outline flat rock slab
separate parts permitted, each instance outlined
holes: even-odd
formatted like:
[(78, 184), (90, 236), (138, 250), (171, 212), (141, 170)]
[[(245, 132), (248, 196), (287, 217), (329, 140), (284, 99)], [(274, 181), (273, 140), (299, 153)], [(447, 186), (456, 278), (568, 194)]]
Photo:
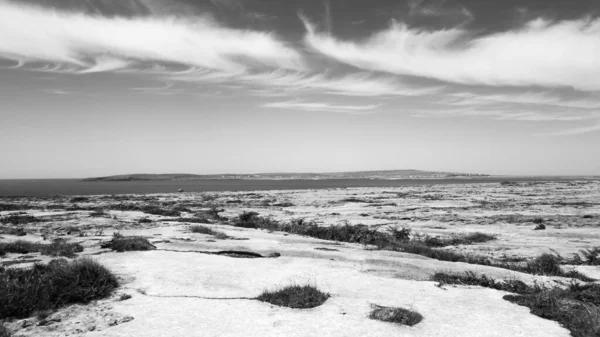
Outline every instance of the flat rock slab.
[[(255, 259), (237, 259), (221, 256), (186, 253), (153, 251), (102, 255), (97, 258), (121, 275), (136, 275), (122, 290), (132, 295), (130, 300), (114, 303), (113, 310), (134, 320), (105, 330), (88, 332), (86, 336), (277, 336), (504, 336), (569, 336), (569, 332), (555, 323), (530, 314), (528, 308), (518, 306), (502, 299), (504, 292), (474, 287), (437, 287), (434, 282), (414, 281), (381, 277), (363, 273), (346, 262), (301, 258)], [(311, 282), (322, 290), (330, 292), (333, 296), (321, 306), (313, 309), (301, 310), (279, 307), (249, 299), (226, 299), (241, 297), (255, 297), (265, 289), (271, 289), (289, 284)], [(423, 314), (424, 320), (412, 328), (368, 319), (371, 304), (409, 308)]]

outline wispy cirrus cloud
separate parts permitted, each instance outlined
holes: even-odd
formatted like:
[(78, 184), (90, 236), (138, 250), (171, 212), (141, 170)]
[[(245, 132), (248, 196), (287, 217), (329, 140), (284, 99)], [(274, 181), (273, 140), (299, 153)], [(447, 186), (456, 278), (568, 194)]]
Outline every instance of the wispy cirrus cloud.
[(206, 81), (221, 82), (229, 82), (233, 81), (251, 86), (268, 87), (278, 90), (284, 90), (290, 93), (309, 90), (317, 90), (321, 93), (326, 93), (336, 95), (373, 97), (378, 96), (416, 96), (434, 94), (442, 90), (443, 86), (421, 86), (411, 85), (391, 76), (374, 75), (366, 72), (352, 73), (343, 75), (331, 76), (322, 73), (318, 74), (278, 69), (267, 72), (225, 74), (201, 70), (184, 72), (171, 77), (175, 80), (191, 82), (202, 82)]
[(271, 108), (297, 110), (323, 112), (333, 112), (358, 115), (369, 114), (373, 113), (381, 106), (380, 104), (366, 105), (342, 105), (323, 102), (312, 102), (297, 100), (292, 100), (290, 101), (274, 102), (263, 104), (262, 107)]
[(330, 58), (362, 69), (430, 78), (453, 83), (491, 85), (560, 87), (565, 86), (587, 91), (600, 91), (600, 19), (586, 19), (556, 22), (539, 19), (530, 22), (526, 25), (512, 30), (482, 35), (476, 35), (463, 28), (431, 31), (410, 28), (405, 24), (393, 22), (388, 29), (375, 33), (366, 40), (356, 41), (339, 39), (329, 34), (317, 32), (312, 24), (304, 18), (307, 34), (304, 41), (311, 48)]
[(536, 109), (526, 109), (516, 106), (501, 106), (479, 107), (474, 106), (460, 107), (455, 107), (439, 106), (441, 107), (430, 109), (416, 109), (412, 112), (414, 116), (425, 117), (429, 116), (446, 117), (468, 116), (473, 117), (489, 118), (497, 120), (537, 122), (572, 122), (595, 121), (600, 120), (600, 115), (593, 112), (587, 112), (564, 110), (555, 110), (551, 111)]
[(480, 106), (509, 103), (516, 104), (522, 104), (542, 106), (552, 106), (579, 109), (589, 109), (596, 110), (600, 109), (600, 99), (593, 98), (575, 99), (567, 99), (555, 94), (551, 94), (547, 92), (529, 92), (513, 94), (508, 93), (490, 94), (477, 94), (470, 92), (458, 92), (445, 95), (445, 99), (446, 104), (457, 106)]
[[(275, 33), (223, 27), (208, 16), (183, 17), (171, 16), (106, 17), (75, 12), (69, 12), (0, 0), (0, 57), (16, 60), (18, 67), (47, 72), (72, 73), (123, 72), (141, 73), (157, 76), (162, 80), (239, 83), (254, 87), (284, 88), (289, 91), (303, 91), (316, 90), (337, 95), (369, 96), (414, 95), (428, 94), (437, 91), (440, 87), (420, 87), (403, 82), (393, 76), (359, 72), (342, 73), (333, 77), (308, 64), (309, 60), (305, 54), (290, 43), (279, 38)], [(219, 0), (216, 4), (229, 6), (239, 3)]]
[(37, 61), (58, 63), (61, 67), (55, 70), (78, 72), (98, 72), (113, 71), (135, 66), (143, 62), (169, 62), (225, 72), (239, 72), (248, 69), (249, 65), (285, 69), (302, 69), (302, 55), (271, 33), (245, 30), (238, 30), (222, 27), (207, 16), (186, 19), (174, 17), (139, 17), (127, 18), (94, 16), (71, 12), (62, 12), (40, 7), (16, 4), (12, 2), (0, 1), (0, 55), (17, 60), (24, 64)]

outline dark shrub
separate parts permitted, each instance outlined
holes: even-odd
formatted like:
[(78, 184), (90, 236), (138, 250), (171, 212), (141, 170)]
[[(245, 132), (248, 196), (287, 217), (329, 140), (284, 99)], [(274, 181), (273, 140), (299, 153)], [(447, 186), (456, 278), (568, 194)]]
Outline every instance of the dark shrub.
[(69, 262), (65, 260), (54, 260), (47, 265), (36, 264), (32, 269), (25, 269), (10, 268), (0, 271), (0, 304), (0, 318), (21, 318), (31, 316), (34, 312), (56, 308), (73, 303), (87, 303), (93, 300), (109, 296), (118, 285), (117, 278), (107, 269), (95, 261), (86, 258)]
[(265, 291), (255, 299), (263, 302), (267, 302), (279, 306), (301, 309), (307, 309), (316, 307), (322, 305), (330, 296), (330, 294), (322, 292), (313, 286), (307, 285), (302, 286), (298, 285), (291, 285), (275, 291)]
[(118, 252), (131, 251), (144, 251), (156, 249), (156, 247), (150, 243), (147, 239), (137, 236), (123, 236), (118, 233), (115, 233), (110, 241), (101, 244), (101, 248), (108, 248)]
[(536, 230), (545, 230), (546, 228), (547, 227), (543, 224), (539, 224), (533, 229)]
[(403, 228), (399, 229), (396, 227), (391, 227), (389, 228), (390, 234), (395, 240), (400, 241), (407, 241), (410, 239), (411, 229), (409, 228)]
[(261, 229), (272, 230), (279, 230), (279, 223), (274, 220), (273, 219), (259, 216), (257, 212), (244, 212), (239, 215), (237, 219), (234, 223), (234, 226), (238, 227), (247, 228)]
[(377, 305), (373, 305), (373, 309), (368, 317), (371, 319), (378, 320), (386, 322), (396, 323), (404, 325), (412, 326), (422, 321), (423, 316), (416, 312), (401, 308), (387, 307)]
[(140, 218), (138, 221), (138, 223), (143, 224), (148, 223), (152, 223), (153, 221), (151, 219), (147, 218)]
[(582, 217), (585, 219), (590, 219), (594, 218), (594, 216), (590, 214), (587, 214)]

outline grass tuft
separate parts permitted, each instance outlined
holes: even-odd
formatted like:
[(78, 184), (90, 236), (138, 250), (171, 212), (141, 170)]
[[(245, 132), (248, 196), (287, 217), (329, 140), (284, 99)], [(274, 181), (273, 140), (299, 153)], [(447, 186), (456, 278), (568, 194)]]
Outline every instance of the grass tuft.
[(30, 269), (7, 268), (0, 271), (0, 304), (0, 319), (7, 318), (22, 318), (30, 316), (35, 313), (56, 308), (73, 303), (88, 303), (93, 300), (109, 296), (118, 285), (118, 280), (112, 272), (100, 264), (88, 258), (84, 258), (69, 262), (65, 259), (54, 259), (48, 265), (36, 264)]
[(583, 265), (591, 265), (596, 266), (600, 265), (600, 247), (595, 247), (593, 248), (585, 249), (581, 250), (577, 253), (573, 254), (573, 259), (568, 261), (568, 264)]
[(206, 226), (196, 225), (194, 225), (190, 227), (190, 232), (195, 233), (211, 235), (218, 239), (226, 239), (230, 237), (223, 232), (219, 231), (218, 231)]
[(307, 309), (314, 308), (323, 304), (330, 296), (330, 294), (321, 291), (315, 287), (310, 285), (291, 285), (275, 291), (265, 291), (255, 299), (260, 301), (270, 303), (274, 305), (299, 309)]
[(413, 326), (417, 324), (423, 320), (423, 316), (416, 312), (402, 308), (386, 307), (377, 305), (373, 305), (373, 309), (368, 317), (371, 319), (387, 322), (396, 323), (404, 325)]
[(153, 245), (145, 238), (137, 236), (123, 236), (118, 233), (114, 233), (113, 238), (109, 241), (101, 244), (101, 248), (109, 248), (113, 250), (118, 252), (131, 251), (144, 251), (156, 249), (157, 248)]

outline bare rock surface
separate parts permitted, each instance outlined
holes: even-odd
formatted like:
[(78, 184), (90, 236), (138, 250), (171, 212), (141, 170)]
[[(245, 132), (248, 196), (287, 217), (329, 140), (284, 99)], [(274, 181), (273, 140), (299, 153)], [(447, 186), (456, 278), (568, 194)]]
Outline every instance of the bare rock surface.
[[(444, 249), (487, 256), (495, 261), (531, 258), (543, 253), (557, 253), (567, 257), (584, 249), (600, 246), (600, 183), (596, 181), (575, 182), (412, 186), (400, 188), (376, 188), (293, 191), (268, 191), (109, 196), (89, 196), (74, 204), (67, 197), (45, 198), (12, 198), (9, 202), (24, 205), (21, 211), (0, 211), (0, 219), (12, 215), (31, 215), (40, 221), (23, 224), (0, 223), (0, 242), (29, 241), (46, 244), (57, 238), (80, 244), (86, 249), (77, 256), (89, 256), (111, 269), (119, 278), (121, 286), (111, 297), (84, 305), (73, 305), (58, 309), (44, 318), (36, 317), (9, 321), (8, 326), (15, 336), (388, 336), (569, 336), (569, 332), (557, 323), (530, 314), (529, 309), (503, 300), (505, 292), (477, 287), (440, 286), (428, 280), (435, 272), (458, 273), (469, 271), (499, 279), (517, 279), (529, 284), (568, 284), (568, 278), (537, 276), (486, 266), (441, 261), (407, 253), (381, 250), (360, 244), (327, 241), (280, 232), (233, 227), (232, 222), (241, 212), (252, 211), (280, 222), (302, 219), (316, 221), (320, 225), (363, 224), (384, 230), (389, 227), (410, 228), (412, 234), (445, 237), (476, 232), (496, 235), (496, 240), (478, 244), (449, 246)], [(262, 291), (292, 284), (314, 284), (332, 295), (323, 305), (312, 309), (289, 309), (254, 300)], [(423, 321), (412, 327), (372, 320), (367, 317), (373, 304), (413, 309), (424, 317)], [(99, 247), (117, 232), (122, 235), (146, 237), (157, 249), (152, 251), (119, 253)], [(21, 254), (7, 253), (0, 261), (7, 268), (28, 268), (36, 261), (49, 262), (53, 257), (37, 253)], [(564, 266), (600, 280), (600, 266)], [(191, 225), (202, 225), (225, 234), (221, 237), (191, 232)], [(255, 258), (216, 254), (224, 251), (255, 253)], [(18, 226), (27, 233), (23, 237), (13, 233)], [(533, 230), (539, 224), (545, 224), (546, 230)]]

